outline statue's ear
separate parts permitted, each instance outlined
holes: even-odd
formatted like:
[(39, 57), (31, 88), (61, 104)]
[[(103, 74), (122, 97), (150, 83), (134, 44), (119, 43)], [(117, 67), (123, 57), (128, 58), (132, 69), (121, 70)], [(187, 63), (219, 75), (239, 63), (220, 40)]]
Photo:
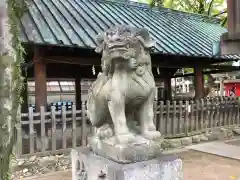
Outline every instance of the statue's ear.
[(95, 52), (100, 53), (103, 51), (104, 41), (104, 35), (105, 34), (102, 33), (98, 34), (98, 35), (96, 39), (97, 46), (95, 50)]
[(154, 47), (155, 46), (155, 42), (150, 38), (150, 34), (149, 32), (146, 28), (143, 28), (139, 29), (136, 33), (136, 37), (137, 35), (144, 45), (144, 47), (149, 49)]

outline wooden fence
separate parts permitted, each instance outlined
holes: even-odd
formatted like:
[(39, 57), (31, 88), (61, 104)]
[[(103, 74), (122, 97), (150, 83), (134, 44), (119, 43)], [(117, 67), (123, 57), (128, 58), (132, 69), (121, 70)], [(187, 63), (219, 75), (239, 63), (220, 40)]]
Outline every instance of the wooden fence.
[[(44, 106), (40, 108), (40, 112), (34, 113), (33, 108), (29, 107), (29, 113), (22, 114), (21, 122), (17, 126), (17, 140), (16, 149), (17, 155), (43, 153), (57, 153), (67, 151), (71, 148), (87, 145), (87, 136), (92, 133), (92, 129), (86, 115), (85, 104), (82, 104), (82, 110), (76, 110), (76, 106), (74, 104), (71, 111), (67, 111), (65, 107), (62, 107), (62, 111), (55, 111), (55, 107), (51, 107), (51, 112), (45, 112)], [(165, 101), (155, 102), (155, 118), (154, 118), (157, 129), (161, 132), (164, 138), (169, 138), (189, 136), (195, 134), (199, 134), (213, 128), (222, 127), (227, 127), (240, 125), (239, 108), (240, 110), (240, 102), (238, 98), (218, 97), (214, 98), (209, 98), (193, 101)], [(44, 142), (45, 138), (48, 137), (48, 145), (41, 143), (41, 147), (37, 149), (36, 146), (36, 133), (38, 132), (41, 142)]]
[(166, 104), (162, 101), (156, 104), (156, 111), (155, 120), (157, 128), (163, 135), (166, 138), (170, 138), (188, 136), (195, 134), (199, 134), (206, 131), (210, 129), (221, 127), (229, 127), (233, 126), (240, 125), (240, 119), (239, 114), (240, 102), (238, 98), (230, 97), (217, 97), (213, 98), (207, 98), (199, 100), (193, 101), (166, 101)]

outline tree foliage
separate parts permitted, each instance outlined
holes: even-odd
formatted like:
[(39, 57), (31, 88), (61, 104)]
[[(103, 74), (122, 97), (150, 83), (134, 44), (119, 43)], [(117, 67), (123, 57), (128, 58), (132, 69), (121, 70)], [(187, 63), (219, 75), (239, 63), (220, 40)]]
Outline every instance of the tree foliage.
[(225, 6), (225, 0), (148, 0), (148, 2), (153, 8), (153, 6), (164, 7), (177, 10), (182, 11), (200, 14), (205, 15), (216, 18), (220, 19), (223, 26), (225, 26), (227, 21), (227, 10)]

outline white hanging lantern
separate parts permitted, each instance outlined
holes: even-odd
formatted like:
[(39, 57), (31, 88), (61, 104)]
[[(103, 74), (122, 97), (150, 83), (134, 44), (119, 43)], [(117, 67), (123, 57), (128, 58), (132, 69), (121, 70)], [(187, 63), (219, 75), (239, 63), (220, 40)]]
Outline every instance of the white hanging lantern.
[(160, 71), (158, 66), (157, 68), (157, 72), (159, 76), (160, 75)]
[(92, 72), (94, 76), (96, 74), (94, 64), (92, 67)]

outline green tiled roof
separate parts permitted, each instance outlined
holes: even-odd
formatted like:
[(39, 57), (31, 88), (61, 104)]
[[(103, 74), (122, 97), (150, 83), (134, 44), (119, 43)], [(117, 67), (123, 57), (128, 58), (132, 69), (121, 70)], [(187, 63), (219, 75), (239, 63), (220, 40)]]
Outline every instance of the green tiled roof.
[(107, 1), (91, 0), (31, 0), (29, 10), (24, 16), (22, 20), (22, 26), (21, 37), (23, 42), (29, 42), (39, 44), (61, 45), (68, 46), (77, 46), (83, 48), (95, 48), (96, 44), (95, 38), (98, 33), (114, 25), (123, 24), (132, 25), (138, 27), (143, 27), (148, 28), (152, 38), (156, 41), (156, 53), (185, 55), (190, 56), (203, 56), (212, 57), (212, 44), (220, 39), (221, 34), (227, 31), (225, 28), (221, 27), (217, 20), (208, 18), (209, 17), (193, 14), (185, 13), (164, 8), (160, 9), (151, 9), (146, 5), (132, 2), (127, 4)]

